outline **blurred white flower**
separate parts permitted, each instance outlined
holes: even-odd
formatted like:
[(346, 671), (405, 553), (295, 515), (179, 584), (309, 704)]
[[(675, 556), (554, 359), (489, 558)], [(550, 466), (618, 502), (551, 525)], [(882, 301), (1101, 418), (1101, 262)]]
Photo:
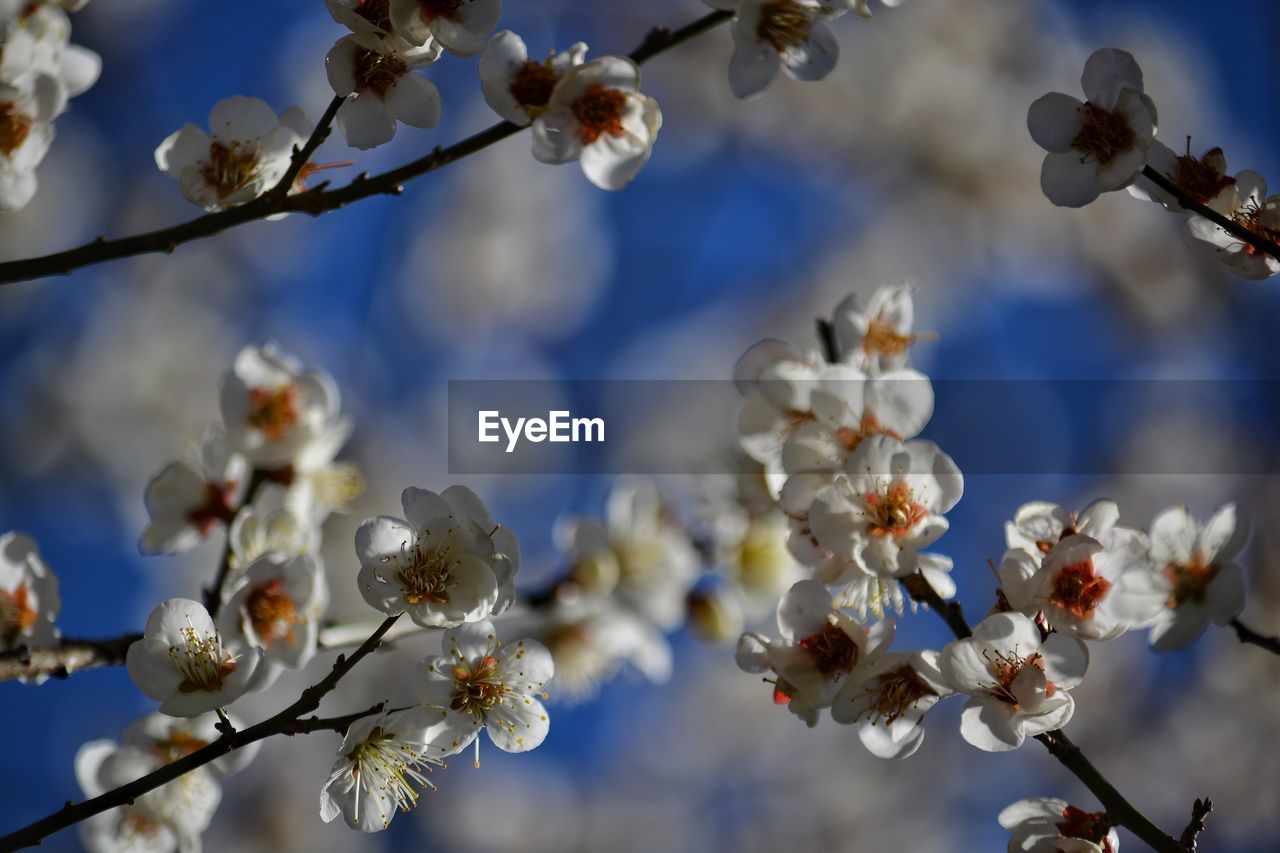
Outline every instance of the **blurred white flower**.
[(59, 88), (54, 78), (41, 75), (32, 91), (23, 91), (8, 85), (0, 85), (0, 211), (13, 211), (24, 207), (35, 194), (37, 187), (34, 171), (43, 159), (53, 139), (53, 129), (50, 122), (54, 117)]
[(987, 751), (1008, 751), (1020, 746), (1025, 738), (1063, 727), (1074, 713), (1074, 700), (1068, 691), (1082, 681), (1088, 662), (1088, 651), (1080, 639), (1055, 632), (1042, 642), (1040, 630), (1031, 619), (1019, 613), (997, 613), (987, 617), (973, 629), (973, 637), (952, 642), (942, 651), (940, 666), (944, 678), (953, 689), (970, 697), (961, 716), (961, 734), (971, 745)]
[(126, 657), (127, 671), (137, 687), (151, 699), (161, 702), (160, 712), (175, 716), (192, 717), (232, 703), (255, 685), (256, 671), (262, 660), (263, 648), (248, 648), (234, 655), (224, 646), (211, 617), (200, 603), (175, 597), (157, 605), (147, 618), (143, 638), (129, 647)]
[(1036, 797), (1021, 800), (1005, 808), (999, 815), (999, 824), (1012, 833), (1008, 848), (1009, 853), (1119, 853), (1119, 838), (1106, 812), (1089, 813), (1060, 799)]
[(781, 69), (794, 79), (805, 81), (822, 80), (834, 69), (839, 57), (839, 44), (825, 20), (845, 12), (845, 4), (820, 0), (704, 0), (714, 8), (732, 11), (736, 14), (731, 29), (735, 47), (728, 70), (730, 88), (735, 97), (744, 99), (759, 95), (767, 89)]
[[(221, 734), (216, 727), (220, 721), (216, 713), (211, 711), (194, 717), (180, 718), (160, 713), (152, 713), (139, 718), (126, 727), (120, 743), (125, 746), (138, 748), (154, 755), (161, 764), (168, 764), (203, 748), (219, 738)], [(247, 766), (257, 754), (261, 746), (259, 741), (239, 747), (214, 761), (208, 765), (224, 774), (235, 773)], [(227, 717), (232, 726), (238, 729), (243, 727), (242, 720), (228, 712)]]
[(209, 117), (209, 133), (190, 123), (165, 139), (155, 151), (156, 164), (163, 173), (177, 181), (184, 198), (208, 211), (216, 211), (248, 202), (274, 187), (288, 172), (295, 147), (303, 147), (313, 127), (300, 109), (295, 107), (278, 116), (268, 104), (256, 98), (233, 96), (216, 104)]
[(555, 88), (544, 112), (533, 123), (533, 157), (545, 163), (558, 164), (580, 160), (583, 172), (591, 182), (602, 189), (617, 190), (628, 184), (648, 160), (662, 123), (662, 116), (657, 101), (639, 92), (640, 74), (638, 67), (627, 58), (606, 56), (569, 68)]
[(219, 612), (217, 621), (223, 640), (230, 649), (263, 649), (262, 660), (255, 678), (255, 689), (268, 686), (283, 669), (301, 669), (315, 654), (320, 622), (328, 605), (329, 593), (322, 566), (314, 557), (301, 555), (288, 557), (271, 553), (259, 557), (238, 576), (235, 585), (224, 591), (225, 603)]
[(227, 525), (234, 519), (248, 485), (249, 467), (244, 457), (230, 450), (225, 432), (219, 428), (212, 428), (201, 444), (199, 466), (183, 461), (170, 462), (148, 482), (143, 499), (151, 520), (140, 538), (139, 549), (145, 554), (173, 554), (188, 550), (207, 538), (218, 525)]
[(504, 644), (498, 642), (492, 621), (484, 620), (463, 625), (446, 631), (442, 640), (444, 655), (425, 657), (414, 671), (414, 683), (418, 698), (425, 705), (440, 710), (451, 723), (454, 740), (450, 743), (450, 751), (458, 751), (476, 741), (476, 764), (479, 765), (479, 731), (484, 727), (495, 746), (506, 752), (517, 753), (534, 749), (542, 743), (550, 729), (548, 715), (539, 697), (554, 673), (553, 659), (546, 647), (536, 641), (523, 639)]
[(289, 492), (283, 485), (269, 482), (261, 485), (251, 504), (242, 508), (236, 515), (229, 529), (228, 541), (231, 552), (231, 565), (238, 573), (260, 556), (271, 553), (288, 556), (316, 553), (320, 541), (320, 530), (291, 510), (286, 504)]
[(503, 30), (490, 40), (480, 60), (479, 71), (485, 101), (501, 118), (520, 126), (528, 125), (546, 110), (556, 86), (569, 68), (584, 64), (587, 48), (585, 43), (575, 43), (565, 52), (553, 52), (544, 61), (530, 60), (524, 40), (513, 31)]
[(452, 486), (441, 495), (417, 488), (406, 488), (401, 496), (405, 519), (382, 516), (366, 520), (356, 532), (356, 552), (361, 564), (358, 580), (360, 591), (369, 605), (389, 615), (407, 611), (414, 622), (425, 627), (451, 627), (503, 612), (514, 600), (514, 576), (520, 562), (517, 540), (509, 530), (493, 523), (478, 497), (465, 487)]
[(819, 582), (802, 579), (784, 594), (777, 607), (777, 623), (780, 639), (773, 640), (756, 633), (744, 634), (739, 642), (736, 658), (739, 667), (749, 673), (775, 672), (773, 696), (775, 704), (784, 704), (811, 727), (816, 725), (820, 710), (830, 707), (847, 680), (855, 677), (856, 668), (869, 666), (888, 649), (894, 633), (894, 623), (886, 620), (868, 628), (835, 608), (830, 592)]
[[(1240, 204), (1236, 178), (1228, 174), (1226, 158), (1221, 148), (1214, 147), (1198, 158), (1190, 154), (1190, 138), (1188, 138), (1186, 154), (1178, 155), (1157, 139), (1153, 141), (1147, 155), (1147, 165), (1166, 177), (1186, 193), (1217, 212), (1230, 216)], [(1172, 212), (1186, 211), (1172, 195), (1143, 175), (1127, 188), (1129, 193), (1138, 198), (1157, 202)]]
[(743, 450), (751, 457), (765, 466), (764, 475), (772, 493), (777, 494), (786, 478), (782, 465), (782, 453), (786, 440), (796, 429), (814, 419), (811, 398), (812, 390), (826, 368), (820, 355), (813, 351), (803, 351), (787, 342), (767, 338), (751, 346), (739, 359), (734, 368), (734, 382), (744, 401), (738, 415), (738, 435)]
[(417, 707), (360, 718), (349, 727), (329, 776), (321, 792), (320, 813), (323, 822), (332, 822), (340, 813), (351, 828), (367, 833), (386, 829), (398, 810), (407, 810), (416, 804), (419, 794), (415, 787), (435, 788), (422, 771), (444, 764), (443, 759), (457, 751), (450, 746), (456, 738), (452, 720), (435, 709)]
[(909, 364), (909, 348), (917, 342), (937, 339), (935, 333), (914, 331), (914, 308), (911, 285), (901, 282), (878, 287), (865, 302), (857, 293), (852, 293), (838, 304), (833, 314), (832, 325), (838, 356), (842, 362), (855, 365), (874, 375), (878, 372), (897, 370)]
[(339, 415), (340, 397), (334, 380), (324, 371), (308, 371), (301, 362), (272, 343), (242, 348), (222, 382), (220, 404), (228, 442), (232, 450), (240, 452), (259, 467), (289, 466), (314, 444), (330, 445), (338, 433), (344, 440), (350, 431), (350, 422)]
[(58, 579), (43, 560), (33, 539), (19, 532), (8, 532), (0, 537), (0, 651), (9, 651), (19, 647), (40, 648), (51, 645), (60, 636), (55, 621), (61, 605)]
[(1041, 187), (1050, 201), (1059, 206), (1079, 207), (1094, 201), (1100, 193), (1122, 189), (1134, 182), (1141, 172), (1156, 131), (1157, 114), (1154, 103), (1143, 91), (1143, 75), (1132, 55), (1119, 49), (1105, 48), (1094, 52), (1086, 62), (1081, 82), (1087, 102), (1056, 91), (1041, 97), (1030, 106), (1027, 124), (1033, 140), (1048, 152), (1041, 171)]
[(1035, 558), (1037, 562), (1061, 540), (1074, 534), (1097, 538), (1116, 525), (1120, 511), (1113, 500), (1100, 499), (1091, 503), (1078, 513), (1074, 513), (1058, 505), (1047, 502), (1034, 501), (1021, 505), (1016, 512), (1013, 520), (1005, 523), (1006, 541), (1008, 549), (1020, 549)]
[(839, 724), (857, 724), (860, 741), (872, 754), (889, 759), (907, 758), (914, 754), (924, 740), (924, 714), (941, 699), (953, 693), (943, 677), (938, 662), (940, 653), (931, 650), (909, 653), (887, 653), (858, 666), (833, 700), (832, 717)]
[(808, 515), (808, 524), (817, 543), (837, 556), (852, 559), (869, 574), (890, 577), (901, 577), (916, 570), (919, 550), (933, 543), (949, 526), (944, 514), (957, 504), (963, 492), (963, 478), (955, 463), (932, 442), (917, 440), (905, 442), (883, 435), (873, 435), (863, 440), (847, 460), (843, 474), (817, 493)]
[(346, 98), (336, 116), (337, 123), (349, 145), (359, 149), (369, 149), (390, 141), (395, 135), (398, 122), (417, 128), (433, 128), (439, 122), (441, 114), (440, 94), (434, 84), (424, 76), (412, 72), (435, 61), (441, 54), (433, 42), (423, 47), (413, 47), (397, 37), (366, 33), (358, 33), (341, 38), (326, 56), (326, 70), (330, 84), (336, 95)]
[(502, 0), (390, 0), (390, 19), (396, 34), (415, 45), (423, 45), (434, 39), (447, 51), (458, 56), (469, 56), (480, 52), (484, 47), (484, 40), (501, 18)]
[[(1193, 252), (1208, 261), (1219, 263), (1240, 277), (1251, 280), (1262, 280), (1280, 273), (1280, 260), (1255, 248), (1211, 221), (1200, 216), (1192, 216), (1184, 224), (1182, 233), (1184, 241)], [(1275, 243), (1280, 242), (1280, 195), (1267, 195), (1266, 180), (1256, 172), (1245, 170), (1237, 174), (1234, 189), (1235, 207), (1220, 212), (1252, 234)]]

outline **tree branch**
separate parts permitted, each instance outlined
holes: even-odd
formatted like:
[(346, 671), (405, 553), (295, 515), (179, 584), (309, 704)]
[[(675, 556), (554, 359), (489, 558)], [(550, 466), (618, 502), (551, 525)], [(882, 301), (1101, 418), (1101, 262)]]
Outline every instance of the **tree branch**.
[[(211, 617), (216, 617), (221, 607), (223, 591), (228, 576), (230, 572), (233, 553), (231, 539), (231, 522), (225, 525), (226, 540), (220, 564), (212, 584), (203, 590), (203, 602)], [(251, 471), (250, 480), (243, 497), (235, 512), (237, 514), (252, 503), (263, 484), (272, 479), (273, 471), (255, 468)]]
[(103, 667), (123, 664), (128, 647), (141, 638), (141, 634), (134, 633), (103, 640), (63, 639), (56, 647), (41, 649), (21, 647), (0, 654), (0, 681), (41, 676), (64, 678), (75, 672)]
[[(1061, 764), (1073, 773), (1101, 802), (1115, 825), (1123, 826), (1158, 853), (1186, 853), (1183, 846), (1153, 823), (1123, 797), (1092, 764), (1063, 731), (1057, 730), (1035, 736)], [(970, 637), (972, 632), (957, 603), (944, 601), (923, 575), (918, 572), (904, 580), (903, 585), (915, 601), (926, 604), (943, 618), (959, 640)]]
[(1248, 230), (1235, 221), (1214, 210), (1190, 195), (1177, 184), (1151, 166), (1145, 165), (1142, 174), (1166, 192), (1173, 196), (1183, 208), (1211, 221), (1235, 237), (1262, 253), (1280, 260), (1280, 245)]
[(382, 638), (399, 619), (398, 615), (386, 618), (376, 631), (349, 657), (339, 655), (325, 678), (303, 691), (298, 700), (272, 717), (246, 729), (225, 733), (208, 745), (127, 784), (80, 803), (68, 803), (61, 809), (0, 839), (0, 849), (11, 850), (37, 845), (51, 834), (113, 808), (130, 804), (143, 795), (234, 750), (275, 735), (294, 735), (323, 730), (343, 731), (355, 720), (379, 711), (384, 707), (382, 703), (358, 714), (328, 719), (302, 717), (316, 711), (321, 701), (358, 662), (378, 646)]
[(1246, 626), (1237, 619), (1233, 619), (1229, 624), (1235, 631), (1240, 642), (1258, 646), (1276, 655), (1280, 655), (1280, 637), (1263, 635)]
[(1180, 837), (1180, 844), (1187, 853), (1194, 853), (1197, 849), (1197, 836), (1206, 829), (1206, 819), (1212, 810), (1212, 801), (1208, 798), (1197, 798), (1194, 802), (1190, 821)]
[[(431, 153), (408, 164), (372, 177), (362, 173), (345, 186), (330, 191), (325, 183), (304, 192), (288, 194), (294, 180), (306, 162), (297, 157), (290, 169), (291, 180), (247, 203), (152, 232), (110, 240), (102, 237), (82, 246), (39, 257), (0, 263), (0, 285), (67, 273), (84, 267), (131, 256), (174, 251), (177, 246), (276, 214), (297, 212), (318, 216), (375, 195), (401, 195), (404, 183), (449, 165), (525, 129), (505, 120), (446, 148), (437, 147)], [(704, 33), (733, 18), (732, 11), (715, 11), (675, 31), (655, 27), (629, 56), (640, 64)], [(340, 104), (335, 99), (311, 138), (298, 154), (317, 148)]]
[(330, 134), (332, 125), (338, 110), (346, 99), (340, 96), (335, 96), (330, 103), (314, 128), (312, 133), (301, 148), (295, 148), (290, 167), (286, 173), (269, 194), (278, 198), (287, 196), (294, 186), (311, 157)]

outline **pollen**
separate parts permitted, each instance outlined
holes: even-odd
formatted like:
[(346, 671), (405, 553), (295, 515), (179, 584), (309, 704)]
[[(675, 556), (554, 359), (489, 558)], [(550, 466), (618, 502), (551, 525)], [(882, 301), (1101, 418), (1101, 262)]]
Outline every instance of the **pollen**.
[[(1022, 671), (1029, 665), (1044, 670), (1044, 659), (1038, 652), (1025, 657), (1019, 655), (1016, 648), (1011, 652), (997, 651), (993, 653), (985, 650), (982, 655), (987, 661), (988, 669), (997, 680), (988, 688), (991, 695), (1000, 700), (1015, 706), (1019, 706), (1019, 701), (1012, 691), (1012, 685)], [(1046, 694), (1051, 696), (1056, 691), (1053, 682), (1047, 682)]]
[(397, 575), (405, 601), (413, 607), (429, 601), (434, 604), (446, 604), (449, 600), (448, 588), (451, 577), (450, 551), (447, 547), (435, 549), (429, 548), (420, 542), (402, 553), (400, 566)]
[(249, 392), (249, 400), (250, 410), (248, 418), (249, 425), (263, 433), (268, 440), (280, 442), (299, 421), (298, 403), (300, 394), (294, 384), (286, 384), (274, 389), (262, 388), (252, 388)]
[(234, 519), (236, 512), (231, 506), (231, 497), (236, 484), (232, 482), (222, 486), (206, 482), (204, 489), (204, 502), (187, 512), (186, 517), (189, 522), (196, 527), (202, 536), (207, 536), (217, 523), (229, 524)]
[(214, 692), (221, 690), (224, 680), (236, 670), (236, 660), (225, 650), (217, 636), (201, 634), (193, 626), (182, 629), (183, 645), (169, 647), (170, 660), (184, 678), (178, 688), (181, 693)]
[(11, 156), (21, 146), (28, 136), (33, 126), (33, 121), (30, 117), (19, 111), (17, 105), (13, 102), (0, 103), (0, 155)]
[(211, 143), (208, 161), (200, 164), (199, 171), (206, 183), (216, 191), (220, 199), (224, 199), (252, 183), (258, 176), (259, 156), (253, 146), (235, 142), (228, 144), (216, 140)]
[(830, 622), (819, 632), (801, 640), (798, 645), (810, 654), (820, 674), (826, 676), (851, 670), (858, 660), (860, 651), (857, 644), (850, 635), (839, 626)]
[(396, 55), (358, 47), (354, 56), (354, 75), (357, 89), (361, 91), (370, 91), (378, 97), (384, 99), (388, 93), (408, 71), (408, 65)]
[(863, 499), (871, 524), (869, 532), (870, 536), (883, 536), (900, 537), (906, 535), (930, 514), (924, 506), (915, 500), (914, 494), (905, 482), (894, 486), (884, 494), (875, 493), (864, 495)]
[(1086, 159), (1091, 156), (1101, 165), (1106, 165), (1133, 146), (1137, 137), (1129, 123), (1128, 118), (1121, 111), (1108, 111), (1088, 101), (1081, 108), (1081, 128), (1071, 142), (1072, 148), (1085, 153)]
[(757, 26), (757, 38), (782, 53), (791, 47), (801, 44), (809, 38), (814, 18), (814, 10), (804, 6), (794, 0), (776, 0), (763, 6), (760, 10), (760, 17)]
[(876, 687), (868, 689), (870, 702), (868, 707), (859, 718), (866, 715), (873, 725), (883, 724), (891, 725), (908, 710), (916, 706), (921, 699), (938, 694), (926, 684), (908, 663), (898, 668), (884, 673), (877, 678)]
[(6, 648), (12, 648), (19, 637), (31, 629), (38, 620), (38, 613), (30, 604), (30, 594), (26, 584), (20, 584), (11, 592), (0, 589), (0, 638)]
[(623, 132), (622, 118), (627, 99), (625, 93), (619, 90), (608, 88), (600, 84), (595, 84), (588, 87), (585, 91), (572, 105), (572, 110), (580, 125), (579, 134), (583, 143), (587, 145), (593, 144), (603, 135), (621, 136)]
[(1190, 154), (1190, 137), (1187, 138), (1187, 152), (1177, 158), (1174, 178), (1179, 187), (1202, 203), (1208, 203), (1222, 191), (1236, 183), (1236, 178), (1225, 174), (1226, 162), (1221, 148), (1214, 147), (1198, 159)]
[(917, 341), (917, 336), (913, 334), (903, 334), (899, 332), (890, 324), (882, 319), (877, 318), (870, 321), (863, 342), (863, 349), (867, 354), (879, 353), (885, 355), (901, 355), (913, 344)]
[(294, 599), (283, 591), (283, 583), (278, 577), (252, 588), (245, 600), (245, 612), (255, 632), (264, 643), (270, 643), (283, 638), (292, 646), (296, 641), (295, 626), (305, 620), (298, 612)]
[(1082, 619), (1092, 619), (1098, 605), (1106, 596), (1112, 585), (1110, 581), (1096, 576), (1091, 558), (1062, 568), (1055, 577), (1053, 592), (1049, 601)]
[(1172, 587), (1167, 603), (1168, 608), (1175, 609), (1187, 603), (1202, 603), (1206, 600), (1207, 589), (1219, 572), (1217, 564), (1207, 564), (1198, 556), (1188, 564), (1171, 564), (1165, 568), (1165, 575)]
[(454, 682), (454, 689), (450, 706), (451, 710), (467, 713), (477, 720), (483, 722), (489, 713), (502, 702), (510, 690), (504, 682), (499, 661), (491, 654), (470, 665), (460, 661), (451, 672)]
[(536, 110), (546, 106), (558, 81), (558, 76), (551, 65), (551, 59), (542, 62), (527, 60), (512, 77), (508, 91), (522, 108)]

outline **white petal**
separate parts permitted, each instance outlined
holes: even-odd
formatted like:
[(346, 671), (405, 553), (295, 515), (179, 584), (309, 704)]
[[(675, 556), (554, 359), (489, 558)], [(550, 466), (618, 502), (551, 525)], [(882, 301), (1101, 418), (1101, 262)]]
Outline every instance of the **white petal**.
[(1034, 141), (1047, 151), (1057, 153), (1069, 151), (1073, 140), (1081, 129), (1080, 109), (1083, 105), (1078, 99), (1062, 93), (1052, 92), (1034, 101), (1028, 111), (1027, 126)]
[(1100, 193), (1096, 185), (1096, 164), (1091, 160), (1086, 160), (1077, 151), (1048, 154), (1042, 164), (1041, 177), (1041, 188), (1048, 199), (1055, 205), (1076, 208), (1084, 206), (1095, 200)]
[(419, 128), (431, 128), (437, 125), (441, 116), (441, 102), (439, 93), (435, 85), (425, 77), (419, 74), (408, 73), (402, 76), (387, 93), (386, 102), (395, 118), (406, 125)]

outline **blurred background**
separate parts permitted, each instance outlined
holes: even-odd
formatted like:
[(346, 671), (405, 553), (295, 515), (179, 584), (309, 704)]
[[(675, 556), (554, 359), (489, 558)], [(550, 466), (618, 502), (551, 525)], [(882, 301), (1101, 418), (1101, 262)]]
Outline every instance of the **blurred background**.
[[(241, 345), (271, 338), (336, 377), (357, 427), (346, 455), (363, 469), (369, 489), (350, 514), (327, 523), (324, 550), (337, 616), (367, 616), (354, 584), (353, 530), (364, 516), (397, 511), (401, 488), (449, 486), (445, 445), (446, 379), (726, 378), (745, 347), (767, 335), (812, 345), (812, 323), (846, 295), (899, 277), (916, 281), (918, 326), (941, 336), (914, 349), (915, 364), (935, 379), (1278, 379), (1276, 285), (1239, 281), (1201, 263), (1180, 245), (1177, 218), (1116, 192), (1080, 212), (1053, 208), (1038, 191), (1039, 151), (1024, 129), (1027, 104), (1050, 89), (1076, 93), (1084, 57), (1102, 45), (1134, 52), (1160, 111), (1161, 137), (1174, 149), (1224, 147), (1230, 166), (1280, 176), (1276, 115), (1280, 7), (1256, 1), (910, 0), (895, 10), (874, 4), (874, 21), (837, 20), (843, 58), (830, 80), (810, 85), (782, 79), (758, 102), (735, 102), (726, 85), (730, 35), (722, 28), (645, 66), (645, 90), (660, 101), (666, 121), (651, 162), (624, 193), (596, 191), (575, 168), (535, 164), (523, 134), (415, 184), (322, 218), (255, 224), (177, 250), (0, 290), (0, 528), (30, 532), (62, 582), (64, 635), (103, 637), (138, 629), (157, 599), (197, 593), (221, 554), (217, 540), (179, 558), (140, 557), (144, 482), (217, 420), (217, 381)], [(1093, 808), (1091, 796), (1035, 744), (1007, 756), (977, 752), (958, 737), (959, 702), (932, 711), (925, 746), (912, 760), (888, 763), (866, 754), (852, 729), (825, 723), (813, 731), (770, 703), (767, 688), (735, 668), (731, 649), (678, 635), (668, 684), (616, 679), (589, 702), (553, 707), (550, 738), (524, 757), (487, 750), (480, 771), (463, 760), (434, 778), (441, 788), (380, 835), (362, 836), (317, 818), (319, 783), (339, 745), (333, 734), (270, 742), (250, 769), (224, 781), (224, 801), (204, 842), (209, 850), (691, 851), (1004, 849), (996, 813), (1021, 796), (1056, 795)], [(319, 113), (330, 98), (322, 58), (342, 31), (317, 0), (263, 4), (98, 0), (74, 16), (74, 40), (103, 55), (103, 78), (61, 118), (35, 201), (22, 213), (0, 217), (0, 257), (15, 258), (163, 225), (197, 214), (151, 161), (156, 143), (233, 93)], [(1280, 660), (1213, 628), (1197, 645), (1159, 658), (1137, 632), (1097, 647), (1068, 732), (1120, 789), (1162, 827), (1179, 832), (1197, 795), (1215, 800), (1203, 847), (1223, 853), (1274, 851), (1280, 834), (1280, 768), (1270, 747), (1280, 736)], [(1103, 458), (1108, 475), (971, 476), (939, 549), (954, 557), (961, 600), (972, 617), (989, 608), (994, 581), (985, 563), (1003, 553), (1003, 524), (1025, 500), (1045, 499), (1076, 508), (1103, 494), (1120, 501), (1123, 523), (1145, 527), (1160, 508), (1181, 501), (1203, 517), (1226, 499), (1241, 502), (1254, 521), (1246, 622), (1268, 634), (1280, 631), (1280, 549), (1276, 430), (1280, 410), (1152, 404), (1138, 397), (1111, 403), (1105, 418), (1062, 407), (1061, 452)], [(16, 828), (79, 796), (72, 759), (83, 741), (111, 737), (152, 706), (117, 667), (42, 685), (0, 684), (0, 829)], [(628, 52), (654, 24), (678, 26), (708, 11), (695, 0), (509, 0), (501, 26), (522, 33), (534, 55), (584, 39), (595, 54)], [(536, 589), (559, 565), (549, 531), (564, 512), (598, 513), (607, 482), (594, 477), (468, 478), (524, 548), (521, 588)], [(368, 153), (351, 152), (336, 132), (317, 157), (378, 171), (490, 125), (472, 60), (447, 59), (428, 71), (444, 95), (445, 120), (432, 132), (402, 127), (393, 143)], [(407, 699), (409, 668), (431, 645), (417, 637), (363, 664), (325, 704), (336, 713), (376, 698)], [(323, 654), (311, 669), (235, 706), (250, 721), (277, 709), (329, 659)], [(1151, 476), (1152, 459), (1223, 459), (1222, 476)], [(947, 633), (925, 613), (902, 621), (901, 644), (942, 646)], [(974, 440), (954, 421), (926, 433), (941, 444)], [(733, 443), (733, 423), (699, 438), (712, 453)], [(54, 851), (79, 849), (73, 830), (45, 842)]]

